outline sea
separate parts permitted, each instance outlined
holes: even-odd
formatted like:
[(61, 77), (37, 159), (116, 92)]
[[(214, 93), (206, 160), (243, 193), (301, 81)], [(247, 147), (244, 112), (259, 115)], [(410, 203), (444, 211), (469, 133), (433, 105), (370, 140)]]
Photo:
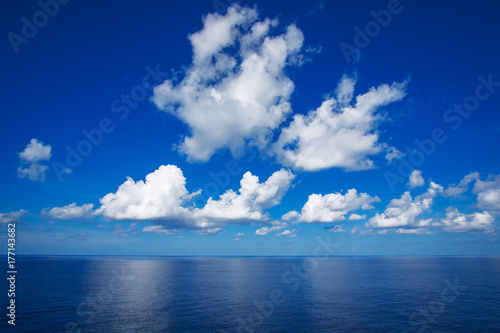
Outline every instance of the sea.
[[(19, 256), (16, 260), (15, 297), (7, 297), (11, 282), (4, 277), (0, 285), (3, 312), (0, 332), (146, 332), (377, 332), (500, 332), (500, 257), (379, 257), (369, 256), (339, 257), (229, 257), (106, 256)], [(15, 325), (9, 324), (9, 301), (15, 299)]]

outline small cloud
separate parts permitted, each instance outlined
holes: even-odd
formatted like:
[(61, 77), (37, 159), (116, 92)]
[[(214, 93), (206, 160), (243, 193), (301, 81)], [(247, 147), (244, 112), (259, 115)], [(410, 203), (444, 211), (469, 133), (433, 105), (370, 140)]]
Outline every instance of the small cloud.
[(222, 228), (210, 228), (208, 229), (203, 229), (196, 231), (198, 234), (203, 235), (214, 235), (218, 234), (221, 229)]
[(350, 215), (348, 220), (351, 221), (357, 221), (366, 219), (366, 215), (361, 215), (353, 213), (353, 214)]
[(81, 206), (77, 206), (76, 203), (74, 203), (61, 207), (55, 207), (49, 210), (47, 208), (42, 210), (41, 214), (48, 216), (52, 218), (64, 220), (85, 219), (91, 219), (94, 215), (93, 204), (85, 204)]
[(24, 178), (28, 177), (31, 181), (39, 181), (44, 182), (46, 177), (46, 171), (48, 170), (48, 166), (35, 163), (34, 163), (32, 164), (31, 164), (27, 167), (18, 167), (17, 171), (19, 179), (20, 178)]
[(7, 213), (0, 213), (0, 224), (4, 224), (13, 223), (19, 222), (20, 220), (27, 212), (26, 210), (19, 210), (19, 211)]
[(143, 228), (142, 231), (145, 232), (154, 232), (159, 235), (161, 234), (164, 235), (170, 235), (175, 233), (176, 232), (175, 230), (167, 229), (160, 225), (154, 225), (152, 226), (148, 226)]
[(295, 230), (295, 229), (291, 230), (284, 230), (283, 232), (279, 233), (278, 233), (274, 236), (281, 237), (290, 237), (288, 238), (296, 237), (296, 234), (294, 234)]
[[(430, 233), (427, 228), (419, 228), (409, 229), (401, 228), (396, 230), (396, 233), (401, 234), (410, 234), (421, 235), (430, 234)], [(388, 234), (386, 233), (390, 230), (386, 229), (384, 234)], [(378, 233), (380, 234), (381, 230), (379, 230)]]
[(282, 216), (282, 220), (286, 221), (295, 220), (299, 219), (301, 215), (300, 214), (299, 212), (295, 211), (291, 211), (289, 212), (288, 212)]
[(234, 236), (238, 237), (242, 237), (246, 235), (245, 234), (240, 232), (241, 233), (238, 233)]
[[(345, 215), (352, 211), (360, 209), (365, 210), (369, 210), (374, 208), (372, 204), (380, 201), (380, 198), (371, 196), (366, 193), (359, 193), (355, 188), (349, 190), (344, 194), (338, 192), (324, 195), (320, 194), (313, 194), (309, 195), (308, 200), (302, 209), (300, 214), (291, 212), (284, 215), (296, 219), (299, 215), (298, 222), (313, 223), (327, 223), (343, 221), (346, 219)], [(356, 214), (352, 214), (355, 218), (360, 216)]]
[(400, 159), (406, 155), (394, 147), (392, 147), (386, 146), (386, 153), (385, 158), (388, 162), (388, 164), (393, 163), (391, 162), (395, 159)]
[(43, 142), (37, 140), (34, 137), (22, 152), (18, 153), (19, 158), (25, 163), (33, 163), (42, 161), (46, 161), (50, 160), (51, 156), (51, 145), (44, 145)]
[(289, 225), (288, 224), (284, 222), (280, 222), (276, 221), (275, 222), (271, 222), (271, 227), (264, 227), (257, 230), (256, 229), (255, 235), (266, 235), (271, 232), (277, 231), (285, 228)]
[(333, 233), (344, 232), (348, 231), (341, 228), (345, 225), (336, 225), (330, 229), (329, 232)]
[(51, 156), (51, 149), (52, 149), (50, 145), (44, 145), (43, 142), (37, 140), (34, 137), (22, 152), (18, 153), (20, 160), (23, 165), (18, 167), (17, 172), (19, 178), (24, 178), (28, 177), (32, 181), (45, 181), (46, 175), (46, 171), (48, 170), (48, 166), (42, 163), (50, 160)]
[(316, 47), (308, 46), (306, 50), (305, 49), (305, 53), (314, 54), (318, 54), (322, 52), (322, 45), (320, 45)]
[(425, 181), (423, 177), (422, 176), (422, 171), (416, 170), (414, 170), (411, 174), (409, 178), (409, 182), (407, 184), (409, 187), (411, 189), (425, 185)]
[(357, 233), (361, 230), (361, 227), (359, 226), (353, 226), (355, 227), (351, 228), (350, 234), (353, 235), (355, 235)]

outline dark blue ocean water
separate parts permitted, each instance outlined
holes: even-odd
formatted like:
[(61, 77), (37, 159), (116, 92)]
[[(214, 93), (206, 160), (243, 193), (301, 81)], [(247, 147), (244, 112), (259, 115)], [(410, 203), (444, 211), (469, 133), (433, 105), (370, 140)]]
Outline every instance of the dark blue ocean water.
[(16, 301), (16, 329), (7, 324), (7, 286), (5, 278), (0, 286), (2, 290), (3, 318), (0, 328), (2, 332), (263, 332), (500, 332), (500, 257), (334, 257), (319, 261), (313, 258), (293, 257), (221, 257), (64, 257), (19, 257), (17, 262)]

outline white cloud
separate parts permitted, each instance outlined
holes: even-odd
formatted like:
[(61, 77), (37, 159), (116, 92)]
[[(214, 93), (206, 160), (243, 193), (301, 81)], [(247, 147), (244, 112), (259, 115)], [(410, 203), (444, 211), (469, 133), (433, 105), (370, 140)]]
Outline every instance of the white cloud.
[(357, 221), (366, 219), (366, 215), (361, 215), (353, 213), (353, 214), (350, 215), (348, 219), (350, 221)]
[(468, 189), (469, 184), (474, 181), (479, 179), (479, 173), (477, 172), (472, 172), (466, 176), (460, 181), (458, 185), (451, 185), (443, 192), (443, 196), (448, 197), (456, 197), (466, 192)]
[(408, 191), (403, 194), (400, 199), (393, 199), (386, 208), (386, 210), (381, 214), (378, 213), (364, 225), (368, 228), (383, 228), (406, 227), (414, 228), (417, 227), (426, 227), (430, 225), (431, 221), (430, 219), (425, 220), (421, 219), (417, 219), (422, 213), (429, 211), (434, 201), (435, 197), (443, 191), (443, 187), (433, 182), (431, 182), (427, 191), (423, 194), (418, 196), (413, 199)]
[(19, 178), (24, 178), (28, 177), (31, 181), (45, 181), (46, 176), (46, 172), (49, 168), (45, 165), (41, 165), (37, 163), (33, 163), (26, 167), (21, 167), (23, 166), (18, 167), (17, 172)]
[(177, 149), (191, 160), (206, 161), (218, 150), (229, 148), (234, 155), (238, 155), (238, 150), (247, 144), (256, 145), (262, 148), (268, 144), (271, 131), (277, 128), (291, 111), (289, 100), (294, 88), (293, 82), (285, 75), (284, 68), (297, 62), (303, 42), (303, 34), (294, 24), (290, 25), (282, 35), (272, 35), (270, 31), (277, 24), (277, 20), (269, 20), (257, 21), (258, 15), (255, 9), (234, 5), (228, 9), (227, 15), (209, 14), (204, 20), (203, 29), (189, 36), (193, 49), (193, 61), (186, 71), (184, 78), (179, 82), (168, 80), (155, 88), (153, 100), (159, 109), (173, 114), (189, 126), (192, 135), (184, 137)]
[(234, 236), (238, 237), (242, 237), (246, 235), (245, 234), (240, 232), (241, 233), (238, 233)]
[(281, 237), (287, 237), (291, 238), (296, 237), (296, 234), (294, 234), (295, 230), (295, 229), (291, 230), (285, 230), (280, 233), (278, 233), (274, 236)]
[[(196, 231), (198, 234), (203, 235), (214, 235), (219, 234), (219, 233), (222, 228), (208, 228), (206, 229), (200, 229)], [(223, 233), (225, 232), (220, 232)]]
[(400, 159), (405, 156), (405, 154), (399, 151), (397, 148), (385, 145), (386, 151), (385, 159), (388, 161), (389, 165), (395, 159)]
[[(409, 191), (404, 193), (400, 199), (393, 199), (382, 214), (377, 214), (365, 224), (368, 233), (374, 228), (386, 228), (400, 234), (431, 234), (437, 231), (430, 228), (440, 229), (445, 232), (472, 232), (493, 233), (495, 228), (495, 215), (500, 209), (500, 176), (491, 176), (485, 181), (481, 181), (478, 172), (473, 172), (464, 177), (457, 185), (451, 185), (444, 191), (440, 185), (431, 182), (427, 192), (413, 199)], [(439, 219), (435, 218), (423, 219), (419, 217), (430, 210), (436, 197), (440, 194), (445, 197), (457, 197), (468, 191), (469, 184), (476, 181), (472, 193), (477, 194), (477, 207), (484, 211), (468, 214), (461, 213), (458, 209), (450, 207), (446, 211), (446, 217)], [(421, 183), (423, 179), (419, 181), (410, 177), (409, 187)], [(421, 177), (420, 172), (417, 177)]]
[(374, 167), (373, 161), (367, 156), (379, 154), (387, 145), (379, 142), (379, 135), (377, 131), (378, 123), (384, 120), (384, 116), (376, 112), (379, 108), (390, 103), (404, 99), (407, 81), (390, 85), (384, 84), (377, 87), (372, 87), (367, 93), (357, 96), (355, 104), (351, 103), (355, 83), (355, 79), (344, 76), (340, 82), (336, 91), (336, 97), (325, 100), (319, 108), (310, 112), (306, 115), (296, 114), (289, 126), (283, 129), (277, 142), (273, 145), (273, 149), (279, 161), (285, 165), (297, 169), (309, 171), (315, 171), (335, 167), (343, 168), (347, 170), (357, 170), (370, 169)]
[(166, 166), (162, 165), (155, 171), (146, 176), (146, 181), (141, 180), (136, 182), (130, 177), (127, 178), (126, 182), (120, 185), (116, 193), (110, 193), (100, 199), (101, 207), (95, 212), (107, 218), (115, 220), (149, 220), (162, 219), (183, 220), (189, 214), (188, 209), (182, 206), (192, 198), (192, 194), (189, 194), (185, 187), (186, 180), (182, 172), (177, 166), (171, 165)]
[(226, 191), (218, 200), (209, 199), (205, 206), (201, 209), (196, 209), (192, 216), (200, 222), (203, 226), (218, 222), (216, 220), (233, 221), (234, 223), (247, 222), (254, 220), (259, 221), (264, 219), (263, 210), (279, 204), (282, 198), (289, 188), (294, 175), (289, 171), (283, 169), (272, 174), (267, 181), (263, 183), (259, 183), (259, 178), (248, 172), (244, 174), (240, 184), (239, 194), (231, 190)]
[(283, 215), (281, 219), (284, 221), (298, 220), (296, 219), (300, 218), (300, 213), (296, 211), (290, 211)]
[(416, 170), (414, 170), (410, 175), (408, 184), (407, 184), (409, 187), (411, 189), (425, 185), (425, 181), (423, 177), (422, 176), (422, 171)]
[(489, 212), (485, 212), (481, 213), (477, 212), (468, 215), (461, 213), (455, 208), (447, 208), (446, 218), (441, 220), (442, 226), (444, 231), (449, 232), (477, 232), (490, 233), (494, 232), (494, 219)]
[(157, 234), (168, 235), (174, 234), (177, 231), (175, 230), (170, 230), (160, 225), (154, 225), (152, 226), (148, 226), (143, 228), (142, 231), (145, 232), (153, 232)]
[(272, 222), (271, 223), (271, 227), (264, 227), (257, 230), (256, 229), (255, 235), (266, 235), (271, 232), (277, 231), (285, 228), (289, 225), (288, 224), (284, 222), (274, 221)]
[(45, 181), (46, 176), (46, 172), (49, 167), (43, 164), (44, 161), (49, 161), (51, 157), (51, 145), (44, 145), (43, 142), (37, 140), (34, 137), (22, 152), (18, 153), (18, 157), (19, 157), (23, 165), (18, 167), (17, 172), (19, 178), (24, 178), (28, 177), (32, 181)]
[(482, 181), (478, 178), (476, 182), (472, 191), (477, 194), (477, 205), (480, 209), (487, 210), (500, 210), (500, 175), (493, 176), (491, 174), (486, 181)]
[(189, 36), (193, 49), (193, 63), (201, 63), (205, 61), (210, 61), (212, 57), (220, 52), (223, 48), (233, 44), (238, 31), (237, 27), (245, 23), (251, 23), (257, 19), (257, 11), (246, 8), (234, 7), (229, 7), (226, 15), (220, 15), (216, 13), (207, 15), (203, 20), (204, 25), (203, 29)]
[[(500, 175), (489, 175), (488, 179), (484, 181), (480, 181), (479, 176), (473, 179), (477, 179), (472, 191), (475, 193), (479, 193), (490, 189), (495, 189), (500, 188)], [(476, 173), (471, 174), (474, 175), (478, 173)]]
[[(372, 203), (381, 201), (378, 197), (372, 197), (365, 193), (358, 193), (356, 189), (350, 189), (343, 195), (340, 193), (333, 193), (324, 195), (318, 194), (311, 194), (302, 209), (300, 214), (290, 212), (284, 215), (287, 217), (293, 217), (298, 218), (298, 222), (303, 222), (310, 223), (321, 222), (325, 223), (330, 222), (336, 222), (345, 220), (345, 215), (352, 211), (360, 209), (366, 210), (373, 209)], [(359, 215), (355, 215), (354, 218), (361, 216)]]
[(93, 204), (85, 204), (81, 206), (77, 206), (76, 203), (72, 203), (63, 207), (55, 207), (49, 210), (46, 209), (42, 210), (42, 214), (46, 215), (52, 218), (65, 220), (80, 219), (91, 219), (94, 215)]
[(345, 232), (348, 230), (343, 229), (343, 226), (345, 225), (336, 225), (328, 231), (331, 233)]
[(28, 212), (26, 211), (21, 209), (21, 210), (14, 212), (4, 213), (0, 213), (0, 224), (4, 224), (20, 222), (18, 221)]
[(500, 188), (496, 188), (498, 189), (489, 189), (479, 193), (477, 197), (477, 204), (480, 209), (487, 210), (500, 210)]
[(477, 207), (483, 210), (492, 211), (500, 210), (500, 175), (489, 175), (488, 179), (484, 181), (481, 180), (478, 172), (472, 172), (467, 175), (460, 181), (458, 185), (451, 185), (443, 192), (443, 196), (448, 197), (457, 197), (468, 191), (470, 183), (475, 182), (472, 192), (477, 195)]
[(19, 158), (23, 161), (27, 163), (31, 163), (50, 160), (51, 156), (51, 145), (44, 145), (43, 142), (37, 140), (37, 139), (33, 138), (23, 151), (20, 153), (18, 153)]
[(355, 235), (357, 232), (361, 230), (361, 226), (355, 225), (357, 226), (352, 227), (350, 231), (351, 236), (352, 235)]
[[(284, 73), (288, 66), (300, 66), (304, 61), (301, 51), (304, 41), (303, 33), (293, 23), (281, 34), (274, 33), (279, 21), (269, 19), (259, 20), (257, 9), (232, 5), (225, 15), (209, 14), (203, 19), (203, 29), (189, 36), (193, 52), (193, 60), (181, 79), (168, 79), (154, 89), (153, 101), (159, 109), (172, 114), (189, 126), (190, 134), (184, 137), (176, 148), (192, 161), (208, 161), (216, 151), (227, 149), (235, 156), (240, 155), (242, 147), (254, 145), (263, 150), (268, 148), (273, 138), (273, 130), (279, 129), (281, 124), (292, 111), (289, 100), (294, 90), (294, 82)], [(374, 168), (373, 162), (369, 157), (385, 150), (389, 161), (402, 155), (397, 149), (379, 141), (378, 126), (386, 117), (378, 111), (381, 107), (404, 98), (407, 81), (373, 87), (366, 93), (356, 97), (353, 104), (355, 79), (344, 76), (335, 91), (335, 98), (328, 99), (316, 110), (310, 112), (305, 116), (297, 113), (290, 124), (281, 131), (278, 141), (272, 144), (271, 152), (283, 165), (301, 170), (312, 171), (335, 167), (351, 170), (360, 170)]]
[[(417, 228), (411, 229), (400, 228), (395, 230), (395, 232), (398, 234), (407, 234), (424, 235), (431, 234), (431, 232), (427, 229), (429, 228)], [(378, 230), (388, 232), (388, 229), (383, 229), (385, 230)]]
[(216, 234), (225, 226), (229, 224), (247, 224), (253, 222), (267, 222), (268, 217), (264, 210), (279, 204), (282, 198), (288, 190), (294, 177), (291, 172), (283, 169), (273, 173), (265, 182), (260, 183), (259, 178), (248, 172), (243, 175), (239, 191), (228, 190), (216, 200), (209, 198), (205, 206), (201, 208), (194, 207), (191, 199), (201, 191), (189, 193), (186, 188), (186, 180), (181, 170), (176, 165), (161, 166), (155, 171), (147, 175), (145, 181), (135, 181), (129, 178), (121, 185), (115, 193), (110, 193), (100, 199), (101, 207), (93, 211), (93, 203), (77, 207), (75, 203), (62, 207), (41, 210), (43, 214), (60, 219), (90, 218), (94, 215), (99, 215), (110, 220), (123, 220), (136, 221), (145, 220), (152, 221), (155, 225), (143, 229), (144, 232), (154, 232), (166, 234), (184, 229), (193, 229), (202, 234)]

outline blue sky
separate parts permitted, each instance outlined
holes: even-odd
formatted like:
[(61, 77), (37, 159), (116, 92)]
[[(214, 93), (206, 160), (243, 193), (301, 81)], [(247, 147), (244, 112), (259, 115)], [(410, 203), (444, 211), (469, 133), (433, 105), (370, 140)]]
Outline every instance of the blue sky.
[(197, 1), (89, 2), (44, 0), (6, 3), (2, 12), (2, 90), (0, 226), (17, 221), (17, 252), (22, 254), (292, 255), (311, 255), (318, 238), (329, 236), (338, 246), (338, 255), (499, 255), (498, 226), (500, 214), (500, 81), (499, 4), (487, 1), (476, 3), (461, 1), (435, 4), (418, 1), (331, 1), (307, 2), (267, 1), (257, 2)]

